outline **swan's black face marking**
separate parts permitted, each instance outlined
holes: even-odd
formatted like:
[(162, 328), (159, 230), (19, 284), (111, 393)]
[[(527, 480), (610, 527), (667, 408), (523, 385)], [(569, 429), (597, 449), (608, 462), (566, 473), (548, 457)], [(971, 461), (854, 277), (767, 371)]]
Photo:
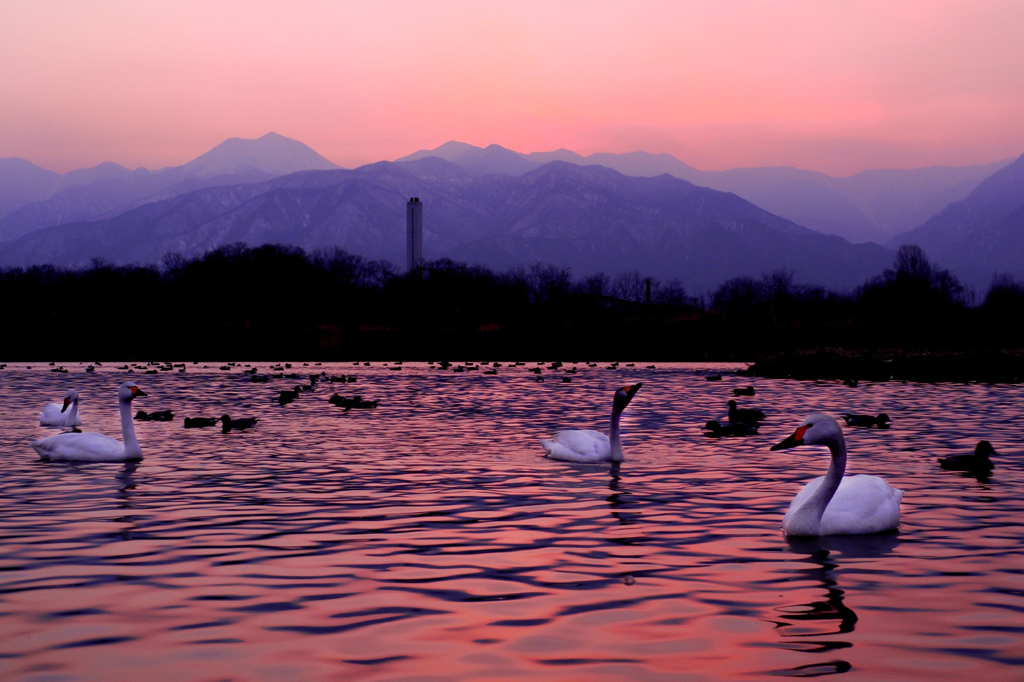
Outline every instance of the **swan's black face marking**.
[(805, 425), (800, 427), (790, 436), (781, 442), (771, 447), (770, 450), (773, 451), (791, 448), (803, 445), (803, 439), (805, 434), (812, 425)]
[(636, 383), (638, 384), (623, 386), (616, 391), (613, 403), (616, 411), (620, 412), (625, 409), (642, 385), (642, 383)]
[(65, 412), (71, 403), (71, 399), (69, 398), (65, 398), (62, 409), (61, 408), (61, 413)]

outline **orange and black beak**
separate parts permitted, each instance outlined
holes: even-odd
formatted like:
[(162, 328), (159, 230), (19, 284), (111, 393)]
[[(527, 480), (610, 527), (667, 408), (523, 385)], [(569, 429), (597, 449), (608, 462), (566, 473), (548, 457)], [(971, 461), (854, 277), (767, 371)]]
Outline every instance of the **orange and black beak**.
[(633, 397), (641, 387), (643, 383), (635, 383), (637, 384), (624, 386), (619, 389), (625, 391), (629, 399)]
[(61, 413), (65, 412), (71, 403), (71, 399), (65, 397), (64, 401), (63, 406), (61, 410)]
[(780, 443), (774, 445), (769, 449), (772, 451), (791, 448), (803, 445), (803, 439), (805, 432), (811, 427), (807, 426), (801, 426), (791, 435)]
[(147, 395), (146, 393), (136, 386), (132, 386), (131, 390), (133, 397), (142, 397)]

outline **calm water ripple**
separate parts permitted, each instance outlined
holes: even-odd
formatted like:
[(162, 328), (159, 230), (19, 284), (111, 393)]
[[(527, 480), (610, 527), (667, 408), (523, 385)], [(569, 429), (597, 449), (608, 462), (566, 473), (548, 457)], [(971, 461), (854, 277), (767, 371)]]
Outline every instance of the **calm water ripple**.
[[(0, 635), (0, 677), (6, 680), (657, 680), (707, 680), (844, 675), (867, 680), (1019, 680), (1024, 678), (1024, 461), (1020, 445), (1022, 386), (807, 382), (748, 379), (729, 375), (732, 365), (665, 365), (656, 369), (580, 367), (569, 383), (545, 368), (543, 384), (523, 367), (499, 369), (499, 374), (344, 364), (296, 367), (293, 373), (357, 374), (357, 384), (324, 383), (284, 408), (275, 399), (295, 378), (252, 384), (241, 366), (131, 375), (149, 395), (135, 409), (176, 411), (175, 421), (135, 423), (146, 458), (135, 465), (40, 462), (28, 443), (53, 432), (37, 425), (38, 412), (72, 386), (82, 394), (83, 429), (119, 435), (115, 390), (126, 374), (107, 364), (90, 374), (69, 362), (70, 375), (22, 365), (0, 371)], [(827, 453), (815, 447), (769, 453), (810, 411), (889, 413), (892, 429), (847, 429), (851, 473), (879, 474), (906, 491), (899, 534), (786, 542), (780, 520), (795, 491), (827, 468)], [(612, 390), (626, 381), (645, 383), (623, 418), (626, 461), (619, 466), (576, 465), (545, 460), (537, 440), (562, 427), (606, 429)], [(732, 388), (750, 383), (758, 395), (738, 400), (770, 415), (757, 437), (707, 439), (700, 428), (709, 418), (723, 418)], [(984, 437), (998, 450), (994, 474), (986, 482), (937, 468), (935, 457), (969, 452)], [(184, 416), (215, 416), (260, 417), (256, 429), (223, 435), (218, 428), (183, 430)], [(333, 391), (382, 401), (377, 410), (342, 410), (326, 402)], [(722, 382), (705, 382), (704, 374), (726, 370)]]

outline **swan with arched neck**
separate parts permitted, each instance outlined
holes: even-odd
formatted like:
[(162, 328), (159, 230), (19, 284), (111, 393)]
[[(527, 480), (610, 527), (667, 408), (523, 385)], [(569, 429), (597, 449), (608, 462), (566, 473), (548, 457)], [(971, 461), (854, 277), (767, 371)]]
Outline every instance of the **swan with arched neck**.
[(831, 453), (830, 466), (825, 476), (812, 479), (794, 498), (783, 520), (783, 530), (789, 536), (813, 536), (867, 534), (891, 531), (898, 528), (903, 491), (893, 487), (880, 477), (866, 475), (844, 476), (847, 459), (847, 449), (841, 427), (831, 416), (816, 412), (805, 419), (791, 436), (771, 448), (776, 450), (806, 445), (826, 445)]

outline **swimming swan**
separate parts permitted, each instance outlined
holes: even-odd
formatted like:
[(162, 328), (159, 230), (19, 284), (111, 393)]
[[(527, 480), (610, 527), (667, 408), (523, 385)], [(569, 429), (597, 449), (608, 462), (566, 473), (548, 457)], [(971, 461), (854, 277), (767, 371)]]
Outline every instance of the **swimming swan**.
[(883, 479), (877, 476), (859, 475), (844, 477), (847, 455), (845, 441), (839, 424), (829, 415), (816, 413), (809, 416), (790, 437), (771, 447), (772, 451), (804, 445), (826, 445), (831, 453), (831, 463), (826, 476), (816, 478), (806, 484), (793, 500), (783, 520), (783, 530), (789, 536), (811, 536), (868, 534), (895, 530), (899, 525), (900, 505), (903, 491), (892, 487)]
[(63, 404), (53, 403), (46, 406), (40, 414), (40, 426), (53, 426), (72, 427), (81, 425), (81, 419), (78, 412), (79, 402), (79, 397), (76, 390), (70, 389), (66, 392)]
[(121, 385), (118, 395), (122, 431), (124, 443), (104, 435), (93, 433), (63, 433), (31, 443), (41, 459), (48, 460), (99, 462), (118, 462), (142, 459), (142, 452), (135, 435), (131, 412), (131, 402), (133, 398), (147, 395), (133, 382), (129, 381)]
[(619, 420), (621, 414), (643, 384), (639, 383), (619, 388), (614, 395), (609, 436), (594, 430), (571, 430), (557, 432), (551, 440), (544, 439), (540, 441), (547, 457), (559, 460), (588, 463), (596, 463), (608, 461), (620, 461), (624, 459), (620, 443), (619, 430)]

